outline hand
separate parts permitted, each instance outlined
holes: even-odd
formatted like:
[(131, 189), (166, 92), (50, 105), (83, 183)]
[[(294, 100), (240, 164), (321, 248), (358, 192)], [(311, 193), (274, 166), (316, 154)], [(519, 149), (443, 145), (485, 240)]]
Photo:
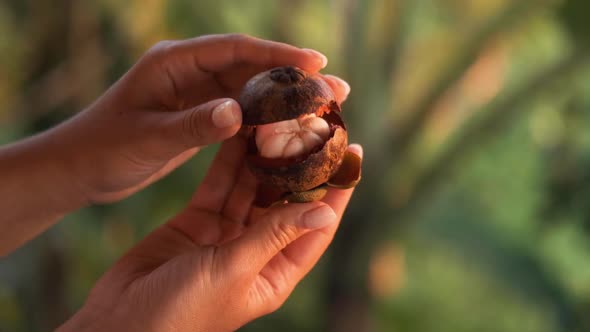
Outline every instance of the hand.
[[(183, 41), (167, 41), (158, 43), (118, 82), (91, 107), (45, 136), (46, 145), (52, 146), (52, 158), (64, 160), (75, 189), (76, 196), (84, 198), (89, 203), (106, 203), (120, 200), (143, 188), (167, 174), (191, 157), (203, 146), (224, 140), (235, 135), (241, 125), (241, 112), (239, 106), (232, 98), (237, 97), (244, 83), (255, 74), (276, 66), (294, 65), (315, 73), (326, 65), (327, 59), (316, 51), (301, 49), (288, 45), (240, 35), (211, 35)], [(346, 83), (335, 77), (325, 76), (326, 81), (336, 89), (348, 89)]]
[[(161, 42), (155, 46), (120, 80), (90, 107), (64, 123), (43, 133), (0, 149), (0, 181), (1, 215), (0, 255), (6, 254), (45, 230), (66, 214), (92, 203), (106, 203), (121, 200), (164, 176), (191, 157), (203, 146), (232, 137), (241, 127), (241, 110), (234, 100), (247, 80), (257, 73), (276, 66), (295, 65), (312, 72), (317, 71), (326, 65), (326, 58), (316, 51), (301, 49), (289, 45), (238, 35), (212, 35), (189, 40)], [(348, 92), (348, 84), (334, 76), (324, 76), (335, 91)]]
[[(291, 293), (297, 284), (313, 267), (332, 240), (353, 190), (341, 190), (332, 188), (321, 202), (281, 205), (266, 210), (253, 207), (252, 203), (256, 193), (257, 181), (245, 165), (246, 143), (243, 137), (235, 136), (223, 143), (205, 178), (185, 210), (149, 235), (123, 257), (98, 281), (81, 310), (60, 328), (60, 331), (97, 330), (152, 331), (233, 331), (254, 319), (278, 309)], [(339, 103), (345, 99), (349, 91), (344, 85), (332, 84)], [(348, 150), (362, 157), (362, 148), (353, 144)]]
[[(186, 209), (166, 224), (156, 230), (130, 251), (108, 272), (97, 283), (82, 309), (59, 330), (64, 331), (101, 331), (105, 330), (138, 331), (233, 331), (254, 319), (278, 309), (300, 281), (316, 263), (331, 241), (353, 190), (331, 189), (322, 202), (283, 205), (264, 210), (252, 207), (257, 182), (244, 166), (245, 142), (239, 137), (234, 137), (223, 144), (206, 177)], [(362, 156), (361, 147), (352, 145), (349, 150)]]

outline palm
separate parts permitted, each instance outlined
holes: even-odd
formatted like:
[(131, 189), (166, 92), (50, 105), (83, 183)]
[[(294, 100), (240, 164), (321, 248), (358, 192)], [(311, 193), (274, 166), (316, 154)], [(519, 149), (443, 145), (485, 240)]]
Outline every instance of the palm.
[[(134, 313), (125, 310), (140, 310), (144, 318), (135, 329), (140, 330), (147, 326), (165, 330), (158, 318), (165, 312), (174, 316), (173, 320), (182, 321), (182, 317), (194, 317), (194, 313), (200, 313), (195, 321), (210, 322), (206, 317), (214, 317), (227, 307), (237, 308), (230, 325), (225, 328), (232, 331), (250, 320), (272, 311), (282, 304), (298, 282), (315, 264), (327, 247), (335, 233), (337, 225), (309, 232), (292, 242), (278, 243), (283, 249), (269, 254), (269, 248), (274, 246), (258, 240), (263, 249), (258, 251), (251, 247), (236, 247), (238, 259), (227, 258), (219, 248), (227, 248), (246, 237), (261, 233), (261, 228), (272, 220), (265, 220), (265, 213), (272, 211), (253, 208), (252, 203), (255, 195), (256, 181), (243, 164), (245, 152), (245, 142), (240, 138), (236, 137), (223, 144), (203, 182), (184, 211), (155, 231), (125, 255), (97, 284), (86, 305), (91, 311), (112, 313), (114, 307), (121, 315), (132, 317)], [(341, 217), (352, 193), (352, 189), (346, 190), (331, 189), (324, 201)], [(193, 330), (212, 330), (207, 325)], [(279, 218), (291, 218), (286, 213)], [(259, 256), (265, 256), (261, 264)]]

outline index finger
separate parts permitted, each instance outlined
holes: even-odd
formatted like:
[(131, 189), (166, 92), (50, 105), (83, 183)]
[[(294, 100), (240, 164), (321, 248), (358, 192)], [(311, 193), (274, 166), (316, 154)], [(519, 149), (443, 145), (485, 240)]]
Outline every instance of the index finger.
[(322, 75), (322, 77), (326, 83), (330, 86), (334, 93), (336, 100), (338, 104), (342, 104), (347, 98), (351, 90), (350, 86), (347, 82), (340, 78), (336, 76), (332, 75)]
[(311, 72), (316, 72), (323, 68), (327, 65), (327, 58), (322, 54), (314, 50), (299, 48), (288, 44), (266, 40), (240, 34), (223, 34), (219, 35), (209, 35), (171, 43), (170, 47), (172, 52), (181, 52), (194, 57), (194, 63), (200, 69), (206, 72), (221, 72), (239, 64), (248, 64), (267, 67), (274, 67), (288, 65), (294, 65)]

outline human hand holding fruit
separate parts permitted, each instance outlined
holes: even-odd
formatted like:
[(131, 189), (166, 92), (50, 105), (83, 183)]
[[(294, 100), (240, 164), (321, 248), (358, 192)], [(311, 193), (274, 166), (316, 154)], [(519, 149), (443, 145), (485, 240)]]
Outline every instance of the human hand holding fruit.
[[(239, 104), (233, 99), (238, 97), (246, 81), (257, 73), (278, 66), (293, 65), (315, 73), (326, 65), (327, 59), (319, 52), (237, 34), (205, 36), (187, 40), (158, 42), (116, 83), (101, 97), (84, 111), (58, 126), (33, 137), (0, 149), (0, 163), (4, 176), (0, 194), (3, 199), (0, 221), (3, 231), (0, 235), (0, 254), (7, 254), (53, 225), (65, 215), (89, 204), (104, 204), (119, 201), (142, 189), (166, 175), (193, 156), (204, 146), (227, 139), (235, 135), (242, 126), (242, 114)], [(345, 82), (335, 77), (327, 75), (322, 77), (339, 96), (345, 96), (349, 89)]]
[[(353, 190), (326, 189), (326, 194), (321, 201), (298, 204), (276, 205), (269, 209), (261, 209), (254, 206), (259, 181), (250, 171), (247, 160), (251, 155), (251, 141), (243, 135), (237, 135), (223, 143), (208, 173), (185, 210), (149, 235), (122, 258), (97, 283), (82, 309), (59, 329), (63, 331), (94, 330), (159, 331), (232, 331), (251, 320), (277, 309), (286, 299), (300, 280), (314, 265), (331, 242)], [(309, 117), (295, 123), (277, 125), (277, 129), (298, 126), (299, 131), (288, 133), (300, 137), (304, 147), (292, 155), (296, 158), (304, 155), (306, 160), (319, 148), (323, 150), (327, 141), (339, 130), (329, 125), (329, 136), (325, 132), (325, 125)], [(194, 114), (208, 114), (188, 117), (199, 130), (203, 142), (210, 140), (218, 134), (210, 128), (216, 110), (203, 111), (195, 109)], [(333, 107), (343, 101), (348, 93), (347, 85), (335, 77), (323, 77), (333, 91)], [(363, 150), (355, 144), (347, 148), (344, 142), (343, 156), (355, 156), (359, 162)], [(314, 145), (305, 146), (303, 128), (318, 136), (323, 142), (316, 139)], [(331, 165), (330, 176), (339, 169), (343, 159), (331, 159), (338, 167)], [(285, 156), (286, 144), (282, 148), (281, 157)], [(239, 107), (233, 101), (231, 107)]]

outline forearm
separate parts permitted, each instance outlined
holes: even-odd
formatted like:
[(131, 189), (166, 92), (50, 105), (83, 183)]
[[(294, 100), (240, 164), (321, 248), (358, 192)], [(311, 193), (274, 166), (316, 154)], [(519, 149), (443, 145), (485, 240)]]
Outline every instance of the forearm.
[(31, 239), (51, 226), (66, 214), (79, 208), (84, 204), (84, 198), (74, 192), (75, 185), (68, 175), (67, 161), (60, 157), (58, 152), (60, 148), (50, 139), (51, 133), (43, 134), (0, 148), (0, 212), (0, 229), (0, 254), (5, 255)]

